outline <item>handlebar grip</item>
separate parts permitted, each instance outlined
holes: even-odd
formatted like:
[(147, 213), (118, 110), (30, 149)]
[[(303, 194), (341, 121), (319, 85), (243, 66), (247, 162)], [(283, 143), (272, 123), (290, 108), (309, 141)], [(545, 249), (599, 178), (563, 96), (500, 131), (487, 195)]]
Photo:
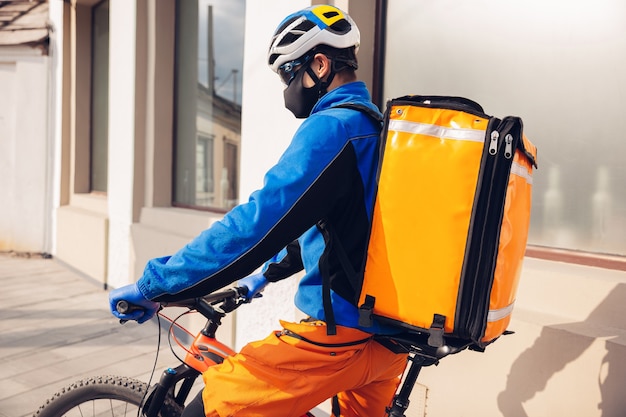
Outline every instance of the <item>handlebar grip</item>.
[(116, 309), (118, 313), (123, 314), (131, 313), (132, 311), (141, 310), (141, 307), (135, 306), (124, 300), (121, 300), (116, 303)]
[(241, 296), (245, 297), (247, 296), (249, 291), (248, 287), (244, 286), (236, 286), (238, 287), (234, 287), (234, 289), (240, 297)]
[(117, 312), (121, 314), (126, 314), (129, 310), (129, 304), (125, 300), (121, 300), (117, 302), (116, 307)]

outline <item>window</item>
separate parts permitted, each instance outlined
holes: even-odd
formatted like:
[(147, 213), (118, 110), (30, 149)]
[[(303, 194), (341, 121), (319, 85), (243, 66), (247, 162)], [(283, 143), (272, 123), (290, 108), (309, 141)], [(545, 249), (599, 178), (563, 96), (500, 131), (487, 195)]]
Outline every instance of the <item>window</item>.
[(224, 197), (224, 206), (227, 208), (233, 208), (237, 203), (237, 194), (238, 190), (237, 186), (238, 180), (238, 148), (237, 144), (225, 138), (224, 141), (224, 158), (222, 178), (222, 194)]
[(108, 119), (109, 67), (109, 0), (105, 0), (92, 8), (92, 41), (91, 50), (92, 54), (91, 103), (91, 118), (92, 122), (91, 129), (90, 156), (90, 192), (107, 192), (108, 158)]
[[(239, 185), (238, 176), (241, 135), (241, 78), (243, 63), (243, 40), (245, 0), (187, 0), (176, 2), (176, 74), (174, 190), (174, 205), (197, 208), (226, 210), (237, 204)], [(224, 140), (214, 140), (214, 138), (228, 138)]]
[(197, 169), (196, 168), (197, 199), (196, 204), (203, 206), (210, 206), (214, 205), (214, 199), (215, 195), (214, 191), (214, 172), (213, 168), (214, 162), (214, 139), (199, 134), (197, 144), (197, 153), (196, 157)]
[(529, 244), (626, 256), (626, 168), (622, 156), (626, 151), (626, 142), (621, 134), (626, 128), (623, 110), (626, 105), (626, 95), (617, 93), (626, 90), (626, 56), (615, 52), (623, 50), (626, 27), (617, 16), (623, 16), (623, 0), (606, 0), (601, 6), (588, 2), (573, 3), (566, 0), (557, 0), (547, 3), (541, 0), (481, 1), (472, 0), (461, 3), (450, 0), (434, 2), (423, 0), (396, 0), (388, 3), (386, 44), (384, 97), (392, 97), (407, 94), (461, 95), (478, 101), (488, 113), (500, 116), (511, 114), (521, 116), (525, 123), (525, 132), (539, 149), (539, 167), (533, 179), (533, 206)]

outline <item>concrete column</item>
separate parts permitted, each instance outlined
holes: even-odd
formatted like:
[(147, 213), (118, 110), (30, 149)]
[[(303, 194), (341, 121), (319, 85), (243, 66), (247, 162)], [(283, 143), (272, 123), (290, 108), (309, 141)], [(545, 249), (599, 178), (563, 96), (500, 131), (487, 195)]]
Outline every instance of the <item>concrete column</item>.
[(110, 0), (110, 11), (109, 114), (109, 148), (108, 189), (109, 237), (109, 249), (107, 282), (110, 287), (118, 287), (129, 282), (130, 236), (130, 228), (132, 223), (134, 170), (135, 113), (136, 23), (137, 8), (136, 1), (120, 0)]

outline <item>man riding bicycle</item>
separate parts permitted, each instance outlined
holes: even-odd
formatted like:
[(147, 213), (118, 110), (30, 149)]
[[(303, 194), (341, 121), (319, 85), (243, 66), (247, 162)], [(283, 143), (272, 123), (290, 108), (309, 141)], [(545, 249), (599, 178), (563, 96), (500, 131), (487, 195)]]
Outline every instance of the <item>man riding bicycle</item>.
[[(295, 299), (295, 306), (310, 318), (298, 323), (281, 322), (283, 328), (263, 340), (246, 345), (238, 354), (211, 368), (202, 375), (207, 386), (185, 409), (183, 416), (298, 416), (336, 394), (332, 414), (344, 416), (382, 416), (392, 398), (406, 363), (407, 353), (395, 353), (374, 340), (374, 334), (390, 334), (394, 329), (375, 322), (372, 327), (359, 327), (355, 293), (336, 248), (341, 247), (355, 271), (360, 271), (363, 265), (373, 211), (379, 150), (380, 123), (366, 112), (340, 106), (348, 103), (355, 104), (381, 116), (364, 84), (356, 78), (359, 31), (351, 17), (335, 7), (318, 5), (297, 12), (284, 19), (273, 36), (268, 54), (268, 64), (283, 80), (285, 105), (296, 117), (305, 119), (277, 164), (266, 173), (264, 187), (252, 193), (248, 202), (239, 205), (173, 255), (149, 260), (142, 277), (136, 283), (112, 291), (110, 295), (111, 310), (117, 317), (142, 323), (153, 317), (162, 302), (202, 296), (237, 281), (249, 289), (248, 298), (252, 299), (269, 283), (278, 281), (304, 270)], [(114, 307), (122, 299), (143, 308), (127, 314), (119, 314)], [(261, 273), (248, 276), (262, 264)], [(330, 283), (330, 291), (325, 293), (324, 283)]]

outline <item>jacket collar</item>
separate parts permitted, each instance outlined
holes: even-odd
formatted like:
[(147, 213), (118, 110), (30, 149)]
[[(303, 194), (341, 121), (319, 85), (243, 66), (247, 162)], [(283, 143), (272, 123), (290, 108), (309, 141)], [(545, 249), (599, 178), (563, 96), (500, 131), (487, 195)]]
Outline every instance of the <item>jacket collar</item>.
[(330, 91), (320, 98), (311, 111), (311, 115), (321, 111), (332, 107), (338, 103), (351, 102), (357, 102), (372, 106), (370, 94), (364, 82), (362, 81), (356, 81), (344, 84)]

